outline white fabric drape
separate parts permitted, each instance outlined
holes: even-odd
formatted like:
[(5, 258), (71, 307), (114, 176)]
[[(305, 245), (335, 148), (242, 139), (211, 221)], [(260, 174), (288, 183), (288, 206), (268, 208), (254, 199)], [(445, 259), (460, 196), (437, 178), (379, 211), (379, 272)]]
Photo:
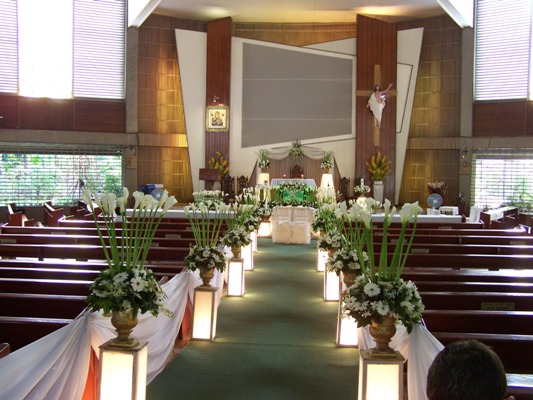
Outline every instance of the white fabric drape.
[[(314, 160), (321, 160), (323, 156), (323, 149), (318, 148), (309, 146), (302, 145), (301, 148), (303, 152), (304, 156)], [(282, 160), (288, 157), (291, 150), (292, 146), (286, 147), (273, 149), (269, 149), (269, 158), (275, 160)]]
[[(0, 400), (40, 400), (44, 399), (73, 400), (81, 399), (85, 387), (89, 366), (91, 345), (98, 356), (99, 346), (117, 335), (108, 318), (99, 313), (84, 312), (70, 324), (0, 359)], [(194, 288), (202, 283), (197, 272), (183, 271), (161, 286), (168, 296), (166, 307), (175, 314), (172, 319), (161, 313), (157, 318), (147, 314), (140, 315), (138, 324), (134, 331), (134, 336), (142, 341), (148, 341), (148, 382), (154, 379), (164, 367), (174, 346), (174, 342), (182, 323), (188, 298), (193, 301)], [(223, 287), (225, 275), (216, 271), (212, 283), (214, 287)], [(220, 303), (221, 289), (218, 293)]]
[[(408, 383), (408, 396), (410, 400), (427, 400), (426, 391), (426, 385), (427, 373), (431, 364), (436, 356), (444, 347), (423, 325), (418, 324), (413, 327), (411, 334), (408, 334), (406, 328), (402, 325), (398, 323), (396, 334), (391, 340), (390, 347), (400, 352), (405, 359), (409, 361), (407, 373)], [(358, 328), (358, 345), (360, 350), (366, 350), (375, 346), (375, 343), (369, 332), (368, 327), (363, 328)]]

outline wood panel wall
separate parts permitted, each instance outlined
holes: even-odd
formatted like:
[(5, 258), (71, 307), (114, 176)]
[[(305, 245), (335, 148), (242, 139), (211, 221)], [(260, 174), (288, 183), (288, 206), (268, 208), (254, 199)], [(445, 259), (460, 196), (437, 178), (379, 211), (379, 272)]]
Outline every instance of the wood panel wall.
[[(423, 27), (424, 31), (409, 136), (411, 143), (414, 138), (418, 145), (413, 149), (410, 143), (406, 155), (399, 200), (399, 204), (418, 201), (421, 206), (427, 206), (427, 182), (444, 181), (449, 185), (444, 201), (445, 205), (451, 205), (459, 192), (460, 147), (456, 144), (460, 142), (461, 87), (462, 39), (462, 31), (449, 16), (441, 16), (398, 24), (398, 30), (402, 30)], [(441, 144), (442, 148), (434, 148), (437, 142)]]
[(529, 101), (499, 101), (501, 102), (479, 103), (474, 103), (473, 108), (473, 137), (499, 136), (501, 137), (520, 136), (533, 136), (533, 102)]
[(171, 195), (175, 195), (179, 202), (187, 203), (192, 200), (192, 181), (187, 143), (185, 122), (175, 35), (175, 29), (183, 29), (206, 32), (206, 24), (199, 21), (183, 20), (165, 16), (151, 15), (138, 30), (138, 126), (139, 136), (137, 154), (137, 186), (149, 183), (162, 183)]
[[(219, 104), (230, 106), (231, 72), (231, 51), (232, 21), (231, 17), (213, 21), (207, 23), (207, 54), (206, 99), (206, 106)], [(208, 160), (215, 155), (215, 151), (220, 151), (227, 160), (231, 163), (229, 155), (231, 124), (230, 118), (230, 132), (206, 132), (205, 143), (205, 166), (208, 167)]]
[(125, 126), (126, 118), (124, 101), (103, 100), (93, 99), (89, 100), (71, 99), (60, 100), (44, 98), (31, 98), (8, 94), (0, 94), (0, 116), (2, 116), (0, 128), (13, 129), (24, 129), (89, 132), (120, 133), (125, 133)]
[[(391, 83), (395, 84), (397, 75), (397, 34), (396, 25), (363, 16), (357, 15), (357, 90), (373, 90), (375, 83), (374, 70), (376, 65), (380, 65), (380, 83), (383, 90)], [(385, 188), (385, 198), (394, 199), (394, 171), (396, 148), (396, 96), (388, 96), (383, 110), (380, 133), (380, 146), (375, 146), (373, 140), (373, 115), (366, 107), (369, 95), (358, 95), (356, 102), (356, 138), (355, 161), (355, 174), (357, 180), (362, 177), (370, 182), (370, 175), (365, 168), (365, 162), (379, 150), (392, 162), (392, 174), (384, 180)]]
[(356, 27), (355, 22), (349, 23), (322, 23), (318, 24), (308, 23), (234, 23), (234, 36), (244, 38), (294, 46), (304, 46), (338, 40), (354, 38), (356, 34)]

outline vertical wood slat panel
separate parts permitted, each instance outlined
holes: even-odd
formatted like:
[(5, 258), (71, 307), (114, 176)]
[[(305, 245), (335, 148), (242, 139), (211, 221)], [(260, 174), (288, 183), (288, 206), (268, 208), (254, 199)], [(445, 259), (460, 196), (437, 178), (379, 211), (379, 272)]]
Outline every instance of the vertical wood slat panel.
[[(358, 15), (357, 20), (357, 90), (372, 90), (374, 86), (374, 65), (379, 64), (381, 73), (380, 82), (383, 89), (387, 87), (389, 83), (395, 83), (397, 76), (397, 52), (396, 25)], [(365, 167), (365, 162), (379, 150), (391, 160), (392, 174), (385, 181), (385, 198), (393, 199), (394, 193), (394, 174), (396, 139), (396, 96), (388, 96), (383, 113), (380, 134), (380, 146), (374, 146), (372, 138), (373, 117), (371, 113), (366, 107), (368, 96), (357, 96), (356, 105), (356, 149), (355, 176), (370, 180), (370, 176)]]
[[(231, 52), (232, 22), (231, 17), (208, 22), (207, 27), (207, 54), (206, 99), (206, 106), (222, 104), (230, 106)], [(206, 167), (209, 159), (218, 151), (222, 152), (225, 158), (229, 161), (229, 153), (230, 133), (210, 132), (206, 132), (205, 149), (205, 163)], [(230, 132), (232, 122), (230, 118)]]

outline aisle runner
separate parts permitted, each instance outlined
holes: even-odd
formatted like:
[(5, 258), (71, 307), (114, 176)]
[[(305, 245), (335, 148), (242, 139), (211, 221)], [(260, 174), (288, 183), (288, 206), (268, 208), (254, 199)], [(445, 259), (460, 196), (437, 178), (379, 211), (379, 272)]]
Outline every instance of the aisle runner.
[(292, 400), (309, 400), (318, 399), (352, 400), (357, 397), (357, 377), (358, 351), (350, 348), (336, 348), (335, 342), (337, 303), (327, 303), (322, 300), (322, 275), (316, 272), (316, 240), (309, 245), (295, 245), (273, 244), (270, 239), (260, 239), (259, 250), (255, 257), (254, 271), (246, 271), (246, 295), (242, 298), (224, 298), (219, 306), (217, 336), (214, 342), (191, 341), (179, 356), (148, 387), (147, 399), (154, 400), (180, 399), (191, 400), (217, 399)]

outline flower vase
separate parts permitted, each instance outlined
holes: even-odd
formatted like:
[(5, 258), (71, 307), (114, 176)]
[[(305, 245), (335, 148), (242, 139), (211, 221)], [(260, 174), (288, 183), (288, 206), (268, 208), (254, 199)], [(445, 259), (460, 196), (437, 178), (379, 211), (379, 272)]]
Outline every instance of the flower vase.
[(113, 311), (111, 318), (111, 323), (115, 328), (118, 335), (113, 341), (113, 345), (121, 347), (130, 347), (134, 346), (138, 343), (137, 339), (129, 336), (138, 322), (138, 317), (133, 318), (132, 312), (117, 311)]
[(384, 193), (384, 186), (383, 181), (374, 181), (373, 186), (373, 198), (381, 204), (383, 203)]
[(235, 246), (231, 248), (231, 250), (233, 254), (233, 258), (241, 258), (242, 247), (240, 246)]
[(389, 314), (379, 318), (372, 318), (369, 330), (370, 335), (371, 335), (376, 343), (376, 346), (369, 351), (374, 354), (381, 355), (385, 355), (394, 354), (394, 350), (390, 348), (389, 344), (392, 338), (396, 332), (396, 318)]
[(203, 283), (200, 287), (213, 287), (210, 283), (212, 279), (214, 276), (214, 269), (215, 268), (211, 267), (200, 266), (199, 268), (200, 274), (200, 279), (201, 277)]
[(338, 252), (338, 248), (334, 247), (331, 248), (327, 250), (328, 252), (328, 254), (330, 258), (334, 256), (333, 255), (337, 250)]
[(343, 268), (342, 271), (343, 277), (343, 281), (347, 288), (348, 288), (354, 284), (357, 276), (357, 274), (355, 270), (347, 268)]

